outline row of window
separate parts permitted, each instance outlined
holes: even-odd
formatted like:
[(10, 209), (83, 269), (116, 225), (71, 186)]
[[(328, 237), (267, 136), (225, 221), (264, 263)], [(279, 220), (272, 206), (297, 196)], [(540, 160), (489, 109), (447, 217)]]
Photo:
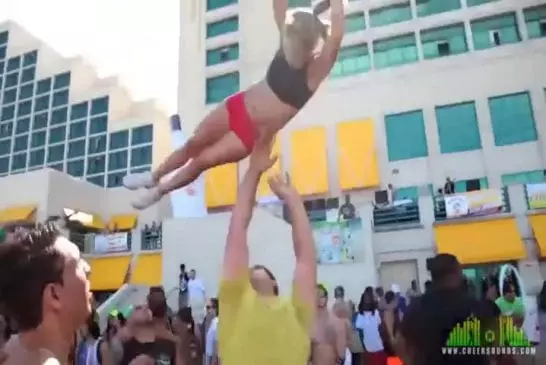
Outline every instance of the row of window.
[[(538, 140), (530, 93), (526, 92), (488, 98), (488, 103), (495, 146), (504, 146)], [(475, 104), (474, 101), (435, 107), (436, 123), (441, 153), (454, 153), (481, 149), (482, 145)], [(385, 124), (389, 161), (397, 161), (429, 156), (425, 124), (422, 109), (398, 114), (385, 116)]]

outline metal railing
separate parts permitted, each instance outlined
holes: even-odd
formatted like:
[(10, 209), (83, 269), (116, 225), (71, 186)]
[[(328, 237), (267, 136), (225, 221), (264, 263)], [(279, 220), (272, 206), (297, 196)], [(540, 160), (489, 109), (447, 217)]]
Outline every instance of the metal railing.
[[(433, 196), (434, 208), (434, 215), (436, 221), (443, 221), (448, 219), (445, 200), (445, 196)], [(510, 200), (507, 186), (500, 189), (502, 200), (502, 207), (496, 212), (488, 214), (487, 215), (499, 214), (503, 213), (507, 213), (511, 212), (511, 207)]]
[(145, 228), (141, 230), (141, 250), (143, 251), (158, 250), (162, 249), (162, 226), (157, 226), (159, 227)]
[(420, 211), (418, 202), (414, 201), (398, 205), (379, 207), (374, 208), (373, 213), (373, 221), (374, 227), (384, 227), (408, 224), (413, 224), (420, 223)]

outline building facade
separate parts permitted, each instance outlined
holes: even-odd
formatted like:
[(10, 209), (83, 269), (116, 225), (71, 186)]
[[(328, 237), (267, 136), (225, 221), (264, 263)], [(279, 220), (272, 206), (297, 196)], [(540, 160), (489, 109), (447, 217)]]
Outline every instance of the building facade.
[[(455, 180), (455, 192), (462, 193), (473, 190), (502, 189), (507, 194), (509, 186), (544, 182), (546, 165), (546, 73), (542, 66), (546, 61), (546, 2), (533, 0), (353, 0), (347, 4), (346, 33), (338, 59), (328, 79), (304, 109), (279, 133), (275, 147), (281, 158), (275, 169), (288, 172), (299, 191), (324, 209), (340, 206), (339, 197), (348, 193), (356, 204), (364, 205), (374, 200), (375, 192), (392, 184), (399, 199), (429, 202), (421, 204), (420, 232), (394, 222), (384, 229), (374, 228), (375, 263), (383, 277), (407, 276), (410, 271), (424, 281), (426, 257), (447, 249), (442, 244), (435, 217), (423, 218), (425, 205), (434, 211), (433, 198), (449, 177)], [(200, 35), (180, 38), (179, 109), (187, 122), (184, 126), (191, 131), (206, 114), (226, 97), (262, 79), (279, 43), (279, 35), (274, 23), (271, 4), (245, 0), (209, 0), (205, 2), (184, 2), (181, 6), (181, 33)], [(235, 202), (237, 182), (246, 167), (244, 162), (213, 169), (206, 174), (207, 206), (214, 209), (231, 206)], [(506, 261), (484, 255), (464, 263), (471, 264)], [(527, 223), (527, 229), (519, 232), (520, 241), (535, 238)], [(258, 195), (265, 197), (272, 195), (263, 181)], [(517, 261), (527, 257), (522, 247), (512, 259)], [(309, 1), (290, 1), (291, 6), (309, 6)], [(364, 218), (378, 222), (377, 212)]]

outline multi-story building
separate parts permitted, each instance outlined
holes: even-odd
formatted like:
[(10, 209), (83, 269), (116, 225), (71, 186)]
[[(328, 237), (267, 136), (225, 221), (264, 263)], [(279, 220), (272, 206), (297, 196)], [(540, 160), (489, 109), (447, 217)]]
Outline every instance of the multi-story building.
[[(514, 185), (545, 182), (546, 164), (546, 72), (542, 66), (546, 63), (546, 1), (531, 0), (350, 0), (347, 7), (346, 32), (338, 59), (328, 79), (308, 104), (279, 135), (276, 146), (282, 157), (276, 168), (290, 173), (293, 182), (302, 193), (322, 208), (339, 205), (336, 198), (348, 193), (357, 206), (373, 201), (375, 192), (392, 184), (398, 197), (428, 202), (449, 177), (455, 179), (456, 193), (489, 188), (500, 189)], [(181, 37), (180, 56), (180, 108), (193, 128), (206, 113), (228, 96), (263, 78), (269, 63), (279, 44), (279, 34), (274, 23), (271, 4), (245, 0), (209, 0), (201, 2), (188, 1), (181, 4), (181, 32), (198, 36)], [(426, 258), (438, 251), (455, 252), (443, 244), (441, 230), (446, 228), (432, 219), (423, 219), (424, 206), (420, 204), (420, 229), (398, 224), (396, 219), (378, 228), (379, 215), (371, 209), (363, 219), (373, 220), (372, 250), (382, 283), (389, 283), (393, 277), (426, 279)], [(207, 203), (210, 208), (231, 206), (235, 201), (238, 178), (244, 167), (243, 163), (223, 166), (207, 173)], [(464, 264), (482, 264), (509, 260), (494, 256), (487, 247), (474, 248), (475, 258), (462, 260)], [(461, 230), (474, 225), (462, 220), (460, 233), (453, 228), (451, 235), (474, 235)], [(290, 1), (290, 6), (309, 6), (310, 0)], [(524, 239), (535, 239), (528, 229), (517, 236)], [(270, 195), (263, 183), (258, 194)], [(526, 256), (521, 254), (511, 257), (515, 262)], [(461, 237), (461, 241), (472, 241), (469, 237)]]

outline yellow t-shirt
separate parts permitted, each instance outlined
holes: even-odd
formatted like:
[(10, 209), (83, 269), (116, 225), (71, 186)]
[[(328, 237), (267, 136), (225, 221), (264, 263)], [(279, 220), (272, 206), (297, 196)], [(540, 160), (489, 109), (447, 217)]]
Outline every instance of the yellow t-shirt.
[(283, 301), (277, 298), (271, 299), (260, 299), (250, 284), (249, 276), (237, 280), (221, 282), (219, 294), (219, 314), (218, 331), (219, 355), (222, 365), (306, 365), (310, 352), (310, 339), (308, 331), (312, 317), (312, 309), (302, 303), (295, 300)]

